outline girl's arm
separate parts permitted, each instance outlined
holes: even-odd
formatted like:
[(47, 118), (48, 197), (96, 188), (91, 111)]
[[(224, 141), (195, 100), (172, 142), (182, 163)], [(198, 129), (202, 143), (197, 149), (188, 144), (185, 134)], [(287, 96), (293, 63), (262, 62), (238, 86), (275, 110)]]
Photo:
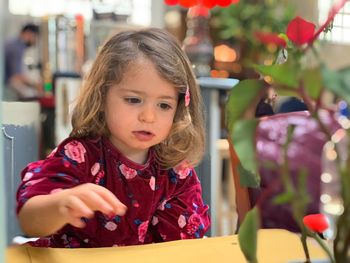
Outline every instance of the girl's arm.
[(109, 190), (96, 184), (87, 183), (72, 188), (63, 190), (52, 194), (35, 196), (29, 199), (22, 207), (18, 215), (20, 225), (25, 233), (30, 236), (41, 237), (53, 234), (67, 224), (70, 224), (76, 227), (81, 228), (85, 227), (85, 223), (81, 219), (82, 217), (89, 218), (93, 217), (95, 211), (99, 211), (109, 216), (124, 215), (126, 211), (126, 206), (119, 201)]

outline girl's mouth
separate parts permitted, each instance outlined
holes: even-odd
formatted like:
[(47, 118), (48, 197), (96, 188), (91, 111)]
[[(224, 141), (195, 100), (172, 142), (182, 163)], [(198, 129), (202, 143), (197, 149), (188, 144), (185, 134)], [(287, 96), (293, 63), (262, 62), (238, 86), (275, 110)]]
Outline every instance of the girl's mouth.
[(147, 141), (152, 140), (152, 139), (155, 135), (153, 133), (146, 131), (134, 131), (133, 133), (136, 138), (140, 141)]

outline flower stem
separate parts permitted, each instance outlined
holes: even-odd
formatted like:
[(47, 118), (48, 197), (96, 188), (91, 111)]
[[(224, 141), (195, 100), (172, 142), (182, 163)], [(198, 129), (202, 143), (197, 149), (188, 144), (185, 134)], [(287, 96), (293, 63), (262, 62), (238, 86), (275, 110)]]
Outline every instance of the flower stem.
[(318, 243), (324, 251), (325, 251), (329, 258), (331, 262), (332, 263), (336, 263), (333, 255), (329, 248), (325, 243), (317, 234), (313, 233), (311, 235)]

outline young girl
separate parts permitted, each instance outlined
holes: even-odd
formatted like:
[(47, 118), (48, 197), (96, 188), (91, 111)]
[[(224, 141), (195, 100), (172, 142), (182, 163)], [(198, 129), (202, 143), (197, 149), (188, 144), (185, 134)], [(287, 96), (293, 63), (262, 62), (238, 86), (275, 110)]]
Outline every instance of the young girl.
[(99, 247), (132, 245), (202, 237), (209, 227), (208, 206), (202, 203), (200, 183), (192, 166), (198, 163), (203, 153), (204, 139), (201, 98), (189, 61), (173, 37), (158, 28), (146, 30), (122, 32), (111, 38), (100, 51), (89, 74), (78, 98), (72, 119), (73, 129), (69, 137), (65, 140), (44, 160), (29, 164), (22, 172), (22, 181), (17, 194), (18, 206), (17, 210), (21, 227), (27, 235), (41, 238), (31, 244), (35, 246), (60, 247)]

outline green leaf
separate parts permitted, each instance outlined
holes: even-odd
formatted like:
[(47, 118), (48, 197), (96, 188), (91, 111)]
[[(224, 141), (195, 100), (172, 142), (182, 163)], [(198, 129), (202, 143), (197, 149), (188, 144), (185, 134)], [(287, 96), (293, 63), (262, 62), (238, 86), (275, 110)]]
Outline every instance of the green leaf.
[(287, 62), (283, 64), (276, 64), (267, 66), (265, 65), (255, 65), (253, 66), (257, 71), (265, 76), (270, 76), (273, 80), (275, 82), (279, 84), (285, 85), (292, 88), (298, 88), (298, 78), (297, 71), (294, 66), (290, 63)]
[(320, 68), (314, 68), (312, 69), (307, 69), (302, 72), (302, 78), (306, 91), (309, 96), (314, 99), (318, 99), (319, 96), (321, 91), (322, 85), (322, 78)]
[(260, 226), (259, 216), (259, 212), (257, 208), (255, 207), (247, 213), (239, 229), (238, 235), (238, 239), (241, 250), (243, 253), (247, 261), (251, 263), (256, 263), (258, 262), (257, 257), (257, 232)]
[(235, 148), (235, 150), (240, 161), (240, 165), (238, 167), (238, 171), (240, 175), (240, 185), (247, 187), (258, 187), (260, 184), (260, 178), (257, 174), (257, 166), (255, 141), (256, 127), (258, 123), (258, 119), (253, 119), (251, 120), (242, 120), (237, 122), (231, 135), (232, 142)]
[(239, 163), (237, 168), (240, 178), (240, 185), (244, 187), (248, 187), (257, 188), (260, 186), (260, 177), (257, 175), (247, 170)]
[(244, 80), (239, 82), (235, 87), (231, 89), (226, 107), (226, 121), (227, 127), (230, 133), (232, 133), (233, 127), (238, 119), (242, 116), (245, 111), (257, 97), (263, 86), (263, 82), (260, 80)]
[(339, 72), (331, 71), (327, 68), (323, 66), (322, 71), (322, 72), (325, 88), (326, 89), (333, 92), (337, 95), (343, 98), (346, 102), (350, 104), (350, 72)]
[(279, 205), (289, 203), (293, 200), (294, 196), (293, 192), (286, 192), (284, 193), (283, 193), (273, 198), (272, 203), (273, 201), (273, 204)]

